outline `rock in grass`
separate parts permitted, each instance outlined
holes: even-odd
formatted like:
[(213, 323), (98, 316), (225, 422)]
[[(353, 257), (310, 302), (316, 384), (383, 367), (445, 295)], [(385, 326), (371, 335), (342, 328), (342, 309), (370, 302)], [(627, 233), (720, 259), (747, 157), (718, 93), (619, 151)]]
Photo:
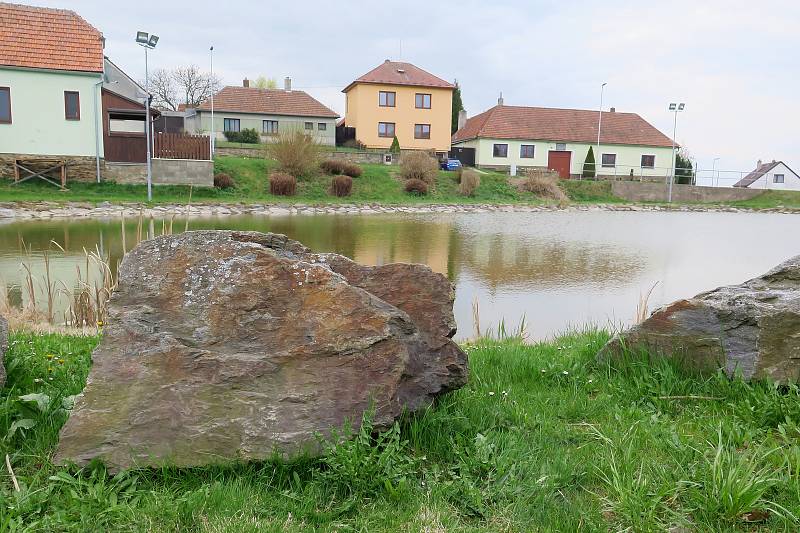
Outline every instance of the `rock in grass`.
[(4, 317), (0, 316), (0, 389), (4, 386), (6, 379), (6, 373), (4, 365), (4, 359), (8, 346), (8, 322)]
[(378, 429), (390, 426), (404, 410), (413, 411), (430, 404), (437, 395), (464, 385), (467, 377), (467, 357), (451, 339), (455, 331), (452, 310), (453, 288), (446, 278), (421, 265), (361, 266), (334, 254), (317, 255), (282, 235), (226, 231), (198, 231), (144, 241), (121, 262), (118, 286), (111, 300), (108, 324), (95, 352), (88, 382), (62, 432), (55, 461), (83, 464), (98, 457), (113, 470), (138, 466), (198, 466), (235, 460), (257, 460), (317, 451), (318, 439), (351, 420), (356, 428), (367, 408), (374, 407), (373, 421)]
[(739, 285), (722, 287), (686, 300), (680, 300), (657, 310), (641, 324), (614, 338), (600, 351), (599, 357), (618, 356), (627, 351), (645, 350), (654, 355), (679, 357), (690, 367), (703, 371), (712, 371), (722, 368), (729, 376), (739, 372), (746, 380), (767, 378), (783, 383), (800, 380), (800, 256), (796, 256), (763, 275)]

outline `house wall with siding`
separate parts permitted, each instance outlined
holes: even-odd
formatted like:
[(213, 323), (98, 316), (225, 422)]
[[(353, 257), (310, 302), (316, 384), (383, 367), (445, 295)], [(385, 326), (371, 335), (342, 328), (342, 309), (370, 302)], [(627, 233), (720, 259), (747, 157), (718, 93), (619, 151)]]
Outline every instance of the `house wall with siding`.
[[(356, 138), (370, 148), (390, 148), (393, 137), (379, 137), (378, 132), (378, 122), (395, 123), (395, 131), (402, 149), (433, 150), (440, 152), (447, 152), (451, 146), (452, 89), (444, 88), (358, 83), (346, 92), (346, 126), (356, 128)], [(379, 102), (380, 91), (396, 92), (395, 107), (380, 107)], [(431, 94), (431, 109), (416, 109), (415, 104), (415, 97), (417, 93)], [(430, 124), (430, 139), (414, 139), (414, 124)]]
[[(572, 152), (570, 174), (575, 175), (582, 174), (583, 167), (590, 145), (595, 153), (597, 175), (608, 176), (629, 176), (632, 169), (635, 177), (666, 177), (672, 172), (672, 149), (668, 148), (631, 145), (610, 145), (600, 143), (600, 154), (616, 154), (616, 167), (602, 167), (601, 156), (597, 153), (597, 145), (585, 143), (566, 143), (566, 151)], [(481, 138), (455, 144), (476, 149), (476, 166), (507, 167), (513, 164), (519, 167), (547, 167), (549, 151), (556, 150), (556, 141), (489, 139)], [(504, 158), (494, 156), (494, 144), (508, 144), (508, 156)], [(655, 155), (654, 168), (641, 168), (641, 155)], [(533, 158), (520, 158), (520, 146), (535, 145)]]
[[(0, 86), (10, 87), (12, 120), (11, 124), (0, 123), (0, 153), (63, 156), (94, 156), (96, 152), (96, 124), (100, 111), (101, 101), (97, 84), (101, 79), (101, 73), (79, 73), (44, 70), (0, 68)], [(75, 91), (79, 92), (80, 120), (66, 120), (64, 91)], [(100, 156), (103, 156), (102, 130), (100, 130)]]
[[(311, 132), (304, 129), (305, 122), (313, 122), (313, 135), (321, 144), (335, 146), (335, 138), (336, 118), (330, 118), (260, 114), (235, 113), (215, 110), (214, 115), (214, 131), (218, 139), (224, 140), (224, 118), (240, 119), (240, 130), (249, 129), (255, 129), (261, 136), (263, 141), (269, 141), (270, 136), (263, 133), (263, 120), (277, 120), (279, 132), (294, 129)], [(195, 119), (186, 122), (186, 128), (193, 128), (192, 133), (207, 133), (211, 131), (211, 112), (198, 110)], [(325, 130), (319, 130), (318, 123), (323, 123), (327, 126)]]
[[(747, 188), (752, 189), (785, 190), (796, 191), (800, 191), (800, 177), (796, 174), (788, 167), (783, 163), (780, 164), (768, 172), (750, 185)], [(776, 174), (784, 176), (784, 183), (775, 183), (774, 178)]]

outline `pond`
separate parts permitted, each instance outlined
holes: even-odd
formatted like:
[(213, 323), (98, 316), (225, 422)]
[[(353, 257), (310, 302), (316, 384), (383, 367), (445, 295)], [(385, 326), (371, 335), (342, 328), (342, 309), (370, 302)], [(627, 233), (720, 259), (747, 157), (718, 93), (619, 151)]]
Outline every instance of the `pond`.
[[(592, 325), (615, 328), (633, 322), (640, 299), (654, 286), (648, 302), (651, 308), (725, 284), (738, 283), (758, 275), (800, 251), (800, 232), (790, 229), (798, 225), (796, 215), (749, 213), (694, 212), (630, 212), (565, 210), (552, 212), (432, 213), (417, 214), (248, 216), (125, 222), (124, 243), (121, 220), (65, 220), (8, 222), (0, 226), (0, 278), (13, 305), (30, 299), (27, 278), (33, 279), (37, 299), (46, 299), (43, 280), (49, 269), (52, 286), (71, 287), (88, 271), (85, 251), (97, 250), (115, 268), (124, 251), (136, 242), (137, 234), (160, 234), (171, 225), (173, 233), (190, 229), (236, 229), (283, 233), (319, 252), (336, 252), (370, 265), (398, 262), (423, 263), (448, 276), (456, 287), (455, 311), (459, 340), (475, 335), (477, 325), (484, 332), (504, 321), (507, 329), (515, 329), (524, 317), (529, 339), (545, 339), (568, 329)], [(88, 262), (90, 278), (98, 277), (98, 267)], [(54, 303), (62, 314), (67, 302)]]

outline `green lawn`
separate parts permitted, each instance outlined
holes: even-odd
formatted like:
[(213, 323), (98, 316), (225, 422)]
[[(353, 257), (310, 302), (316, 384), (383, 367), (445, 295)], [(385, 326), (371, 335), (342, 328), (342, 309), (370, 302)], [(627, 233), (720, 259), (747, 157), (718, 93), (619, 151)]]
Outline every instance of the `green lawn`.
[(719, 375), (695, 377), (664, 361), (649, 363), (639, 356), (613, 365), (595, 362), (594, 355), (608, 337), (604, 332), (585, 332), (530, 346), (516, 340), (484, 341), (467, 346), (472, 371), (467, 387), (442, 397), (436, 405), (376, 439), (363, 432), (322, 459), (197, 468), (135, 471), (111, 477), (97, 464), (79, 471), (54, 467), (50, 461), (70, 398), (81, 390), (88, 371), (90, 352), (98, 338), (13, 333), (6, 361), (10, 377), (0, 396), (0, 456), (7, 454), (21, 488), (16, 492), (4, 465), (0, 477), (0, 531), (148, 531), (241, 532), (360, 531), (366, 532), (647, 531), (749, 531), (798, 531), (800, 511), (800, 393), (797, 387), (775, 387), (765, 383), (748, 384)]
[(800, 209), (800, 192), (794, 191), (765, 191), (764, 193), (750, 200), (739, 202), (735, 202), (731, 205), (738, 207), (743, 207), (759, 209), (772, 208), (789, 208)]

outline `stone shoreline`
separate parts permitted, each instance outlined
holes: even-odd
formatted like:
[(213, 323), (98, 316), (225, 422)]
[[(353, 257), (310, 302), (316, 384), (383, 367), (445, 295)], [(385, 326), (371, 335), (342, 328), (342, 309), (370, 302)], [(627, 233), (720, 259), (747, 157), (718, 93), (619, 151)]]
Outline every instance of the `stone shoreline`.
[(625, 211), (648, 212), (674, 211), (679, 212), (746, 212), (800, 214), (800, 209), (779, 208), (759, 209), (739, 208), (727, 206), (681, 205), (670, 206), (639, 204), (571, 204), (564, 207), (549, 205), (449, 204), (410, 205), (344, 204), (313, 205), (305, 204), (223, 204), (157, 205), (148, 207), (143, 204), (132, 203), (114, 204), (106, 202), (95, 205), (87, 203), (68, 203), (39, 202), (35, 203), (0, 203), (0, 221), (75, 218), (137, 218), (141, 216), (148, 218), (187, 217), (202, 217), (246, 215), (276, 216), (322, 214), (381, 214), (402, 213), (406, 214), (445, 213), (531, 212), (570, 211)]

